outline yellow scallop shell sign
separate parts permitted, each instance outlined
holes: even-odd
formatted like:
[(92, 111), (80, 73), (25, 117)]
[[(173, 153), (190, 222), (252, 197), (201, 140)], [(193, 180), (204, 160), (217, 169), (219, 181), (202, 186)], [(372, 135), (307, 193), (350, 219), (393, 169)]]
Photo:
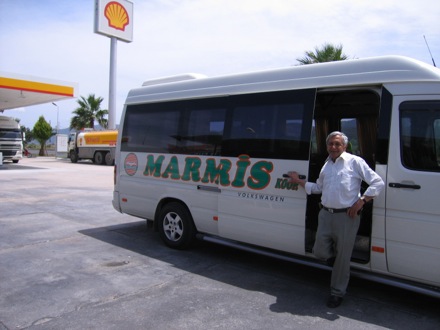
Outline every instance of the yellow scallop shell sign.
[(128, 0), (95, 0), (94, 32), (99, 34), (117, 39), (126, 42), (132, 42), (133, 38), (133, 3)]
[(104, 10), (104, 16), (107, 18), (109, 26), (119, 30), (124, 31), (126, 26), (129, 24), (129, 16), (127, 10), (118, 2), (112, 1), (107, 4)]

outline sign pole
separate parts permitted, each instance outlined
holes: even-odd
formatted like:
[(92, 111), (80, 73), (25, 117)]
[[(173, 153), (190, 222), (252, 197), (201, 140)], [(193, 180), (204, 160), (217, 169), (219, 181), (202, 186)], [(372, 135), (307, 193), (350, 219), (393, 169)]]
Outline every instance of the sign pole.
[(116, 74), (117, 52), (117, 37), (111, 37), (110, 57), (109, 92), (109, 104), (108, 109), (109, 113), (108, 120), (108, 129), (115, 129), (116, 127), (115, 123), (116, 111)]
[(108, 118), (108, 129), (116, 129), (116, 89), (117, 39), (121, 40), (125, 42), (132, 42), (133, 36), (133, 2), (126, 0), (95, 0), (95, 13), (94, 32), (100, 34), (110, 37), (111, 42), (110, 49), (109, 91)]

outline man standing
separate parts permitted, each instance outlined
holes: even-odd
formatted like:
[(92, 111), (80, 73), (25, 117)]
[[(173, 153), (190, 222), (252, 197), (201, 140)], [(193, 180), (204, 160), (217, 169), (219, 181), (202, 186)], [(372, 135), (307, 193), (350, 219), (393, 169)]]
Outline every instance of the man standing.
[[(350, 261), (357, 233), (360, 223), (360, 212), (365, 204), (378, 195), (384, 187), (384, 183), (380, 176), (372, 170), (362, 158), (346, 152), (348, 138), (344, 133), (336, 131), (329, 134), (326, 140), (328, 157), (315, 184), (301, 179), (297, 172), (289, 172), (290, 182), (296, 183), (303, 187), (307, 194), (322, 194), (321, 200), (322, 208), (319, 214), (315, 244), (313, 250), (316, 257), (334, 263), (331, 278), (331, 293), (327, 303), (328, 308), (334, 308), (340, 306), (348, 285), (350, 274)], [(360, 190), (362, 181), (366, 182), (370, 186), (361, 197)]]

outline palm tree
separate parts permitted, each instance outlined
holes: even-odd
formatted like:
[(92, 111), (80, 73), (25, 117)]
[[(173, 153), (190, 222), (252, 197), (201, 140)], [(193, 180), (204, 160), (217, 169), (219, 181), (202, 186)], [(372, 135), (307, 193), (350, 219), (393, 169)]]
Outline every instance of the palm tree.
[(305, 57), (296, 59), (300, 65), (312, 64), (316, 63), (336, 61), (347, 60), (348, 56), (342, 53), (343, 46), (341, 45), (336, 46), (325, 42), (321, 49), (315, 46), (315, 51), (305, 51)]
[(84, 128), (94, 128), (95, 120), (99, 123), (98, 124), (104, 128), (108, 128), (108, 120), (104, 116), (108, 114), (108, 110), (105, 110), (100, 108), (103, 97), (95, 97), (95, 94), (91, 94), (86, 98), (82, 96), (77, 102), (79, 105), (79, 107), (73, 111), (74, 117), (71, 118), (70, 127), (72, 129), (80, 130)]

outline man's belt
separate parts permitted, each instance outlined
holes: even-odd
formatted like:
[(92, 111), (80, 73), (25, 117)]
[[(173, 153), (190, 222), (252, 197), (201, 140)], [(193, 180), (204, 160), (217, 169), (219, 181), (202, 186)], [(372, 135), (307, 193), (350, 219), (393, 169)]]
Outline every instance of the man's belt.
[(322, 208), (330, 213), (342, 213), (347, 212), (348, 208), (334, 209), (336, 208), (328, 208), (324, 206), (322, 206)]

